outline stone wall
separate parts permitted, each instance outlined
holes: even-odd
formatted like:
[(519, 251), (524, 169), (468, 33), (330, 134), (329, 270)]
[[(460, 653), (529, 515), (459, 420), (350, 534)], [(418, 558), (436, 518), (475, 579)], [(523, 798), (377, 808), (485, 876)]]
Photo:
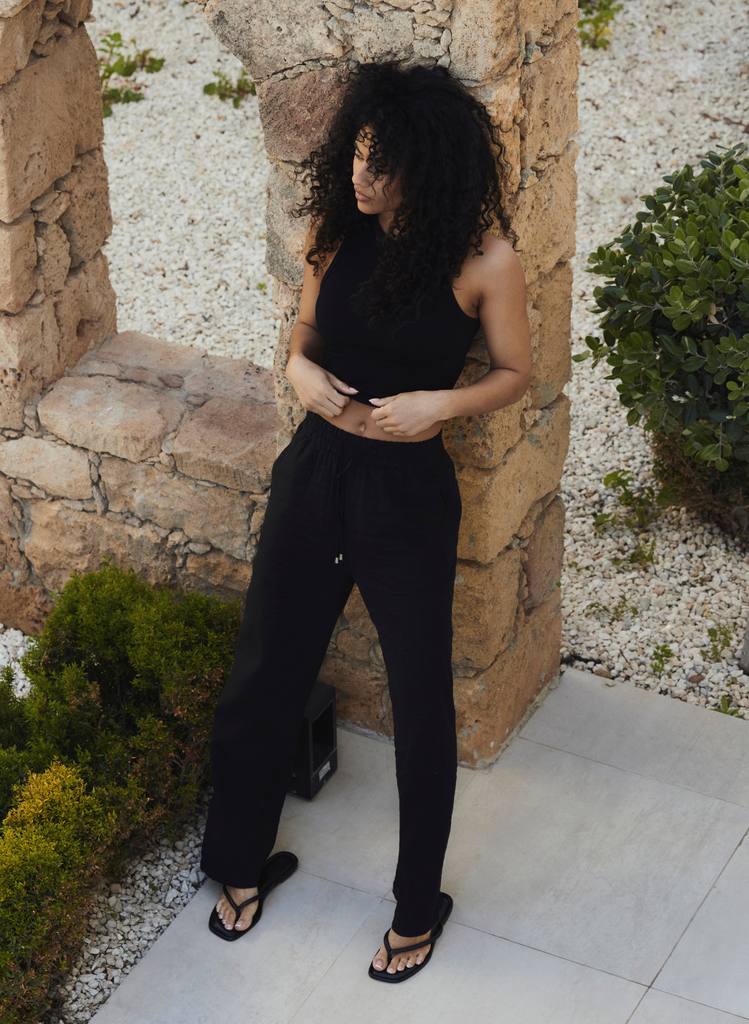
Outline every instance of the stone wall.
[[(476, 766), (492, 760), (548, 686), (559, 666), (561, 565), (564, 512), (558, 490), (569, 434), (568, 400), (561, 392), (570, 375), (571, 258), (575, 234), (576, 91), (578, 51), (576, 0), (199, 0), (205, 20), (224, 44), (239, 57), (256, 83), (270, 166), (267, 218), (267, 266), (275, 278), (274, 296), (283, 317), (275, 370), (277, 403), (287, 441), (305, 414), (283, 374), (303, 275), (303, 242), (306, 224), (289, 214), (302, 195), (293, 175), (302, 160), (325, 138), (326, 125), (340, 93), (342, 67), (369, 59), (410, 58), (446, 66), (482, 100), (503, 132), (511, 174), (507, 202), (514, 245), (525, 269), (533, 340), (533, 378), (524, 400), (505, 410), (445, 424), (445, 443), (456, 464), (464, 508), (456, 585), (454, 667), (462, 762)], [(391, 733), (387, 678), (375, 630), (356, 590), (339, 624), (321, 674), (338, 688), (341, 716), (360, 727), (377, 732)], [(473, 347), (459, 385), (470, 383), (486, 371), (488, 354), (480, 336)]]

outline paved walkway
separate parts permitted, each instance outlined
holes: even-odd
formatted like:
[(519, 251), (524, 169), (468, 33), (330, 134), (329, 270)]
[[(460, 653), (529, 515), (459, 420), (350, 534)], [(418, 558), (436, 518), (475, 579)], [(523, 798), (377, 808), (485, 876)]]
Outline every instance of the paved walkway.
[(235, 943), (223, 943), (206, 929), (219, 886), (207, 883), (95, 1016), (95, 1024), (356, 1024), (491, 1022), (495, 1024), (731, 1024), (749, 1018), (749, 724), (623, 684), (608, 686), (597, 677), (570, 670), (490, 771), (460, 770), (456, 811), (442, 886), (455, 897), (455, 910), (428, 968), (406, 984), (386, 987), (367, 978), (367, 966), (393, 914), (390, 884), (396, 852), (396, 803), (392, 745), (340, 731), (340, 769), (312, 804), (289, 797), (277, 845), (299, 854), (301, 870), (269, 897), (259, 927)]

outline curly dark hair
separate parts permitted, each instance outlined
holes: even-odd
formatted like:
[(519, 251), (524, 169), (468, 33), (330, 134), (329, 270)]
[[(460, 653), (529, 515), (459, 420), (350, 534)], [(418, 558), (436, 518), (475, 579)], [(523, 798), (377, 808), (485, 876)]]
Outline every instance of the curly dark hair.
[(352, 187), (352, 163), (355, 141), (365, 126), (371, 131), (369, 156), (377, 177), (388, 182), (403, 174), (403, 199), (395, 213), (376, 271), (363, 290), (364, 309), (370, 318), (414, 319), (424, 298), (436, 288), (454, 280), (471, 248), (479, 255), (481, 234), (498, 221), (506, 234), (509, 228), (502, 206), (502, 187), (498, 165), (505, 176), (504, 146), (485, 108), (444, 67), (392, 62), (358, 64), (347, 76), (343, 100), (333, 120), (327, 141), (304, 162), (299, 173), (309, 193), (295, 212), (296, 216), (312, 215), (317, 224), (314, 244), (306, 258), (318, 274), (324, 257), (332, 251), (347, 232), (373, 216), (359, 212)]

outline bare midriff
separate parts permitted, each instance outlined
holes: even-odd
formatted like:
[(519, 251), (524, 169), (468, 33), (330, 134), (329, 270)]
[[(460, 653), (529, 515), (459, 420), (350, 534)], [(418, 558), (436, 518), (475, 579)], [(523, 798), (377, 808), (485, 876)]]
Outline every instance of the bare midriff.
[(383, 430), (372, 418), (371, 413), (374, 408), (351, 399), (336, 417), (322, 417), (335, 426), (348, 432), (369, 438), (399, 442), (414, 442), (426, 440), (438, 434), (442, 426), (442, 421), (438, 421), (426, 430), (413, 436), (396, 436)]

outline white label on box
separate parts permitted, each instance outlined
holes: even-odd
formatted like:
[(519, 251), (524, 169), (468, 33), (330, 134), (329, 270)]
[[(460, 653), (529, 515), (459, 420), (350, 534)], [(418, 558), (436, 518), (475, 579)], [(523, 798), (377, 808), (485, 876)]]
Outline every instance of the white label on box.
[(319, 771), (319, 780), (322, 781), (323, 777), (327, 774), (330, 769), (330, 763), (329, 761), (324, 764)]

